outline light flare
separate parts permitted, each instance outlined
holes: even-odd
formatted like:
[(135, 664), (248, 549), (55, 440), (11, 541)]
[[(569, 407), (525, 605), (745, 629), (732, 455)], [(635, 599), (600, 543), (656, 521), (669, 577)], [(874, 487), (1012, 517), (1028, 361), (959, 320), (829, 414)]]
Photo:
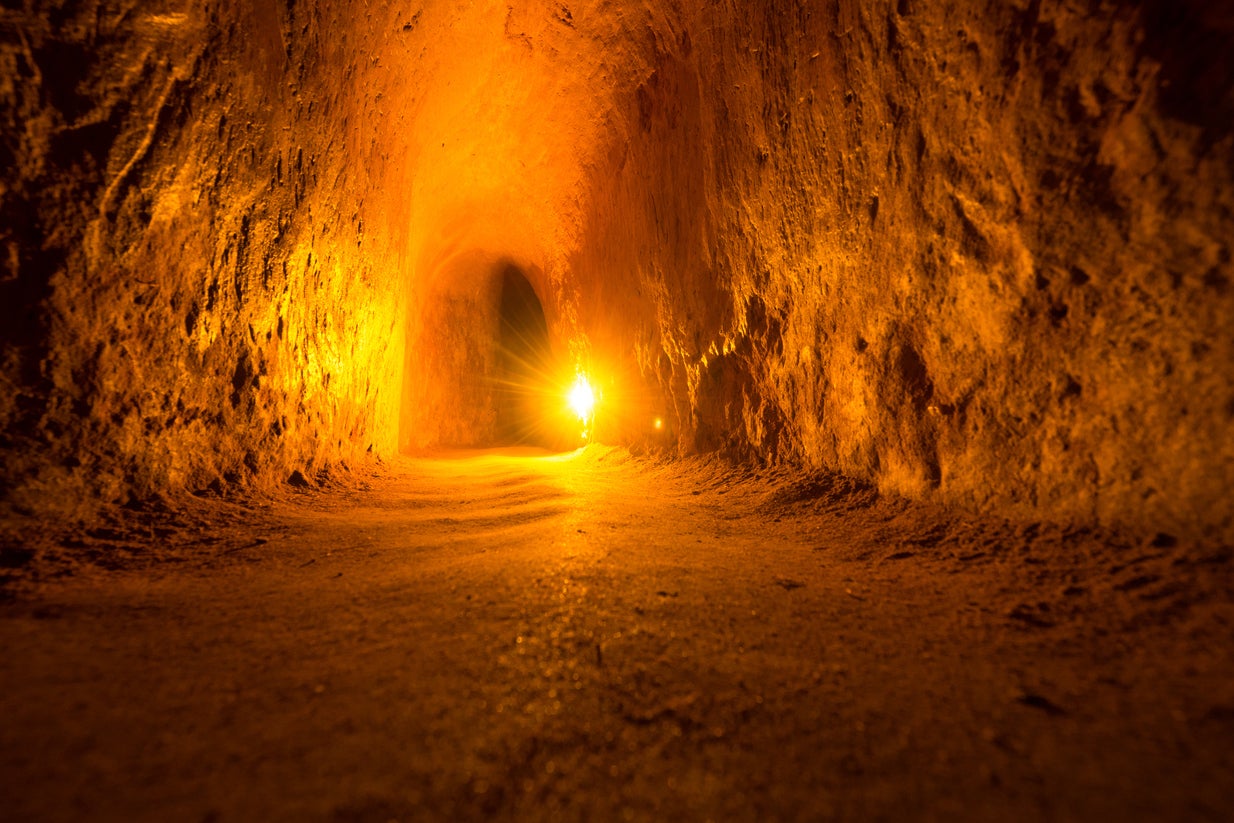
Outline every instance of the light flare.
[(578, 416), (579, 420), (585, 424), (590, 420), (593, 414), (595, 405), (595, 395), (590, 383), (585, 375), (579, 374), (569, 392), (567, 397), (570, 408)]

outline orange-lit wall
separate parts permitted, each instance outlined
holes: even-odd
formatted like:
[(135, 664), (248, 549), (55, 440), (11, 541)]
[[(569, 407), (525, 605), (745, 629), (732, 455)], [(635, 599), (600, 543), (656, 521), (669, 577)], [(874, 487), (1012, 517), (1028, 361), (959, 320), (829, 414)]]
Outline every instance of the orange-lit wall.
[[(611, 131), (622, 137), (595, 176), (585, 240), (572, 268), (580, 283), (580, 323), (609, 350), (630, 353), (656, 387), (672, 431), (684, 446), (786, 458), (871, 479), (885, 490), (1013, 512), (1191, 533), (1232, 528), (1227, 491), (1234, 479), (1234, 346), (1231, 240), (1234, 234), (1234, 64), (1226, 47), (1234, 27), (1228, 6), (1205, 2), (1108, 5), (1085, 13), (1059, 4), (897, 3), (702, 4), (626, 34), (639, 69), (621, 87)], [(621, 324), (605, 320), (621, 304)]]
[(227, 484), (282, 481), (294, 467), (308, 471), (394, 449), (403, 353), (407, 213), (379, 192), (398, 188), (407, 168), (387, 150), (390, 124), (368, 87), (369, 58), (355, 47), (367, 35), (346, 7), (226, 2), (218, 4), (126, 3), (70, 10), (57, 3), (38, 3), (36, 13), (2, 12), (21, 34), (5, 41), (4, 131), (14, 165), (5, 164), (4, 227), (9, 279), (42, 296), (41, 306), (5, 301), (5, 314), (38, 313), (41, 321), (23, 332), (25, 349), (5, 364), (1, 420), (11, 439), (4, 462), (10, 502), (21, 508), (71, 510), (94, 499), (119, 499)]

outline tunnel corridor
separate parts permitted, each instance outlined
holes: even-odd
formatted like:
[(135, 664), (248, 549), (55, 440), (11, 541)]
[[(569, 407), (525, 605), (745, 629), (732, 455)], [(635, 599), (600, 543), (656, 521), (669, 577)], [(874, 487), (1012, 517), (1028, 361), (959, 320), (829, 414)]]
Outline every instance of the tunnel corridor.
[(1234, 13), (1220, 0), (894, 0), (216, 0), (19, 0), (0, 7), (0, 818), (22, 820), (1094, 820), (1234, 819), (1234, 191)]

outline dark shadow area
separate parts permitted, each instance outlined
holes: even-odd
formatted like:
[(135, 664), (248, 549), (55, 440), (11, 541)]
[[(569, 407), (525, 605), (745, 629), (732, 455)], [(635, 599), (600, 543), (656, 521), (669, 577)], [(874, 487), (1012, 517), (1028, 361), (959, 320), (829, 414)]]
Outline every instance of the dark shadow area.
[(552, 386), (551, 353), (546, 320), (541, 303), (532, 285), (517, 266), (507, 263), (500, 273), (500, 295), (497, 386), (494, 395), (497, 413), (496, 426), (498, 443), (502, 445), (525, 445), (554, 448), (552, 433), (547, 421), (547, 408)]

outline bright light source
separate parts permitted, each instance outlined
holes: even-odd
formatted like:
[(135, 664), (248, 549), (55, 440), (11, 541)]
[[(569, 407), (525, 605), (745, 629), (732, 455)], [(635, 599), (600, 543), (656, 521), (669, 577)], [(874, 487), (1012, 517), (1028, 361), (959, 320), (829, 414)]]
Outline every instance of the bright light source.
[(660, 431), (663, 427), (663, 422), (661, 418), (658, 417), (653, 420), (653, 427), (656, 431)]
[(584, 424), (591, 419), (595, 403), (595, 396), (592, 388), (586, 376), (579, 374), (568, 395), (568, 401), (571, 408)]

